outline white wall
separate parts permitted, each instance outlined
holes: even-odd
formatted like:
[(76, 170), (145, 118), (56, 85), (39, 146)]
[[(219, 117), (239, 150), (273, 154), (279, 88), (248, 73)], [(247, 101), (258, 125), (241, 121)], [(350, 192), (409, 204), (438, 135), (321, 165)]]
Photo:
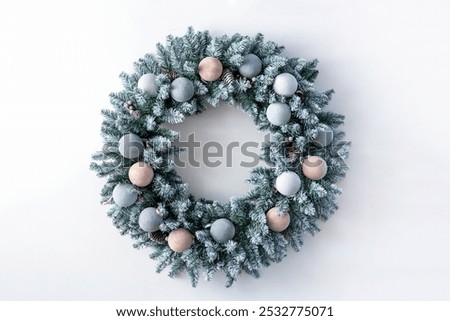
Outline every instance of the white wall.
[[(448, 200), (450, 186), (448, 105), (450, 5), (444, 0), (419, 1), (415, 0), (370, 1), (344, 0), (161, 1), (126, 0), (92, 1), (10, 1), (0, 3), (0, 83), (1, 99), (0, 134), (1, 151), (0, 220), (0, 299), (72, 299), (175, 300), (278, 299), (299, 300), (450, 299), (450, 215)], [(120, 90), (119, 71), (131, 69), (131, 62), (148, 52), (170, 32), (181, 36), (189, 24), (200, 30), (209, 29), (213, 35), (238, 32), (252, 35), (260, 31), (269, 39), (286, 46), (286, 55), (320, 59), (317, 88), (337, 90), (330, 108), (347, 116), (345, 131), (353, 143), (349, 164), (352, 169), (341, 185), (345, 192), (339, 200), (340, 209), (314, 238), (307, 237), (301, 253), (291, 252), (283, 262), (262, 270), (262, 277), (257, 280), (244, 276), (230, 289), (225, 289), (223, 274), (210, 283), (201, 282), (197, 289), (192, 289), (185, 278), (173, 279), (154, 273), (155, 263), (148, 258), (148, 252), (134, 250), (128, 237), (120, 237), (106, 216), (106, 208), (99, 205), (99, 191), (103, 183), (88, 170), (91, 153), (101, 147), (99, 110), (108, 106), (108, 92)], [(238, 129), (244, 123), (231, 114)], [(229, 191), (231, 182), (223, 184)]]

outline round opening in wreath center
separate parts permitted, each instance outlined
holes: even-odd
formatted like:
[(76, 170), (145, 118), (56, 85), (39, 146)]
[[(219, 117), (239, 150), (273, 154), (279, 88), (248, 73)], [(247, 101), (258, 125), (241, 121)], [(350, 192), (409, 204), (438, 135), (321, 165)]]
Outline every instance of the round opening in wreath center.
[(228, 202), (231, 197), (244, 195), (252, 189), (252, 185), (246, 181), (250, 176), (251, 170), (257, 166), (266, 166), (265, 162), (259, 158), (263, 144), (270, 140), (270, 132), (259, 131), (250, 117), (237, 106), (232, 105), (222, 101), (217, 107), (209, 107), (199, 115), (192, 116), (177, 124), (164, 124), (165, 127), (179, 132), (179, 138), (173, 143), (184, 151), (174, 157), (174, 163), (177, 172), (188, 185), (188, 190), (197, 199), (202, 198), (214, 200), (221, 202)]

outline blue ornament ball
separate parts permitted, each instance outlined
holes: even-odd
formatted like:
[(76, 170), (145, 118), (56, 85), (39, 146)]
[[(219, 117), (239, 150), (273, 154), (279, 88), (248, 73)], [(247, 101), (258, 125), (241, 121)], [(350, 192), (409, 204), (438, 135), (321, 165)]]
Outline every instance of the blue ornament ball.
[(142, 152), (144, 148), (144, 145), (142, 139), (138, 136), (132, 133), (130, 133), (121, 137), (119, 141), (119, 147), (118, 145), (119, 151), (120, 153), (123, 157), (132, 159), (134, 158), (138, 158), (139, 156)]
[(290, 108), (287, 104), (283, 103), (276, 102), (269, 105), (267, 109), (266, 114), (267, 117), (269, 122), (274, 125), (280, 126), (285, 124), (289, 121), (291, 116), (291, 112)]
[(215, 241), (219, 243), (223, 243), (233, 238), (235, 234), (235, 228), (233, 223), (229, 220), (225, 218), (221, 218), (213, 222), (211, 226), (210, 231), (211, 236)]
[(301, 186), (301, 180), (299, 176), (299, 175), (294, 172), (290, 171), (286, 171), (279, 175), (276, 180), (276, 188), (282, 195), (287, 196), (293, 196), (300, 190)]
[(141, 211), (138, 222), (141, 229), (147, 232), (154, 232), (158, 230), (160, 225), (163, 221), (162, 217), (157, 213), (156, 208), (152, 207), (147, 207)]
[(156, 81), (156, 77), (157, 76), (152, 73), (148, 73), (141, 76), (138, 81), (138, 88), (144, 92), (151, 96), (157, 96), (158, 92), (158, 87)]
[(332, 143), (332, 139), (333, 141), (334, 134), (333, 130), (327, 125), (326, 124), (325, 129), (320, 129), (316, 137), (312, 142), (315, 146), (320, 147), (325, 147)]
[(191, 80), (188, 79), (183, 77), (180, 77), (176, 79), (171, 83), (170, 94), (173, 99), (178, 102), (186, 102), (188, 101), (194, 96), (195, 90), (194, 86)]
[(113, 191), (113, 199), (115, 203), (119, 206), (124, 207), (128, 207), (132, 205), (136, 202), (138, 195), (131, 184), (120, 184), (116, 185)]
[(273, 88), (276, 93), (282, 96), (290, 97), (294, 95), (297, 90), (298, 86), (298, 84), (296, 78), (292, 75), (288, 73), (282, 73), (277, 76), (276, 76), (273, 84)]
[(262, 69), (262, 62), (260, 58), (254, 54), (248, 54), (243, 57), (245, 58), (244, 59), (243, 63), (239, 68), (239, 73), (243, 76), (247, 78), (251, 78), (255, 77), (261, 73)]

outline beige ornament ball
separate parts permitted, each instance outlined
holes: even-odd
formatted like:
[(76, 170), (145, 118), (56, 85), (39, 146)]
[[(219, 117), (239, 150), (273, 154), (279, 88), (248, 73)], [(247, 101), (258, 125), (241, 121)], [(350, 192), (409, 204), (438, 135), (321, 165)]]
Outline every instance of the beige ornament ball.
[(168, 238), (168, 244), (169, 246), (174, 252), (181, 253), (191, 247), (194, 241), (194, 236), (187, 230), (183, 228), (179, 228), (170, 232)]
[(270, 230), (277, 232), (281, 232), (285, 230), (288, 227), (290, 223), (290, 217), (289, 213), (285, 212), (280, 214), (275, 206), (266, 213), (266, 221), (268, 226)]
[(203, 59), (199, 62), (198, 68), (198, 72), (202, 80), (207, 81), (214, 81), (220, 78), (222, 74), (223, 70), (223, 67), (221, 62), (216, 58), (211, 57), (207, 57)]
[(130, 167), (128, 174), (130, 180), (133, 185), (140, 187), (144, 187), (150, 184), (153, 179), (154, 175), (154, 173), (152, 167), (144, 162), (137, 162)]
[(308, 178), (312, 180), (319, 180), (323, 178), (326, 174), (328, 168), (326, 163), (325, 160), (318, 156), (308, 156), (303, 162), (302, 167), (302, 171), (304, 175)]

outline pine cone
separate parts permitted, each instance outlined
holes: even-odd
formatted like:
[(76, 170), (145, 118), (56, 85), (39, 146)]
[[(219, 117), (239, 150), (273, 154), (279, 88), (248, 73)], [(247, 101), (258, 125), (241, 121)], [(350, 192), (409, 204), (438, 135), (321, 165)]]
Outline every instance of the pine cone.
[(157, 230), (157, 231), (149, 233), (149, 239), (153, 241), (160, 244), (163, 244), (167, 242), (168, 233), (163, 232), (159, 230)]
[(304, 93), (300, 90), (298, 90), (294, 93), (301, 98), (301, 101), (304, 101), (305, 97)]
[(299, 159), (299, 153), (293, 142), (286, 142), (286, 148), (285, 150), (287, 155), (286, 155), (291, 163), (293, 163)]

